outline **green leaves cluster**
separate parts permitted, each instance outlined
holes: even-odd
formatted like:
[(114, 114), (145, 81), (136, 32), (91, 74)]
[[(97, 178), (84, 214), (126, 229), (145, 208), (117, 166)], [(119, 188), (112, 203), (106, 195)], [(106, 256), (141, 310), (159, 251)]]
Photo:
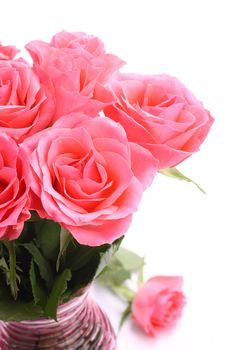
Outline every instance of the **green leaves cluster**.
[(13, 320), (17, 321), (44, 317), (56, 319), (57, 309), (59, 304), (67, 301), (74, 296), (89, 284), (105, 267), (112, 255), (118, 248), (121, 240), (118, 240), (111, 245), (107, 244), (97, 247), (91, 247), (78, 244), (69, 233), (54, 222), (49, 220), (43, 220), (34, 215), (31, 220), (25, 223), (24, 229), (21, 235), (17, 240), (12, 242), (4, 241), (0, 241), (0, 320), (8, 321)]
[(127, 249), (120, 247), (116, 253), (111, 259), (109, 263), (105, 268), (99, 278), (99, 282), (100, 281), (106, 285), (111, 288), (119, 287), (126, 281), (131, 278), (132, 273), (140, 270), (144, 265), (144, 259), (133, 252)]
[(98, 281), (103, 284), (125, 301), (127, 305), (125, 310), (122, 315), (120, 322), (119, 329), (120, 329), (127, 317), (130, 315), (132, 302), (136, 293), (136, 292), (129, 287), (129, 281), (133, 275), (137, 274), (138, 278), (138, 288), (143, 282), (143, 268), (145, 263), (144, 259), (133, 252), (127, 249), (120, 247), (116, 253), (111, 259), (109, 263), (102, 272), (99, 276)]

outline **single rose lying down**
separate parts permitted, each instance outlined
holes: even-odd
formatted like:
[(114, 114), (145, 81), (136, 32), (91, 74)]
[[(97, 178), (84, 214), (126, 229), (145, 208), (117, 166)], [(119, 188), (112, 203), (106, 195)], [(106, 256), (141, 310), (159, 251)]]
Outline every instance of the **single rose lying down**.
[(185, 298), (182, 291), (182, 286), (183, 282), (181, 277), (157, 276), (150, 279), (140, 288), (135, 297), (132, 304), (132, 317), (141, 328), (150, 336), (155, 336), (160, 332), (172, 328), (181, 316), (183, 308), (185, 304)]

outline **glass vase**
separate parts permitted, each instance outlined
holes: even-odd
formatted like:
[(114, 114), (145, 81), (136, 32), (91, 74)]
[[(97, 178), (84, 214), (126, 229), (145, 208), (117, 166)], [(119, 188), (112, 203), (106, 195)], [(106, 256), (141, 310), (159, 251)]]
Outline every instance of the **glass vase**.
[(57, 322), (50, 319), (41, 319), (29, 321), (11, 322), (6, 322), (0, 321), (0, 349), (3, 350), (34, 350), (38, 349), (49, 350), (61, 349), (78, 350), (116, 350), (116, 338), (112, 327), (106, 315), (90, 297), (86, 291), (83, 295), (74, 298), (68, 302), (59, 306), (57, 316)]

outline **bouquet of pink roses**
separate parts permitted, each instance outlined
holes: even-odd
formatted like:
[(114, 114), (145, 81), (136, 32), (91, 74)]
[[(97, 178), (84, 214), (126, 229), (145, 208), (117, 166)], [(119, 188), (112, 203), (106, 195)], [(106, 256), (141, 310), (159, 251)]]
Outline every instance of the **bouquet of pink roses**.
[(124, 62), (116, 56), (105, 52), (103, 44), (98, 38), (81, 33), (62, 32), (55, 35), (50, 42), (34, 41), (25, 45), (32, 58), (32, 64), (20, 57), (17, 48), (10, 46), (0, 46), (0, 319), (5, 321), (35, 319), (40, 317), (57, 319), (57, 306), (69, 300), (89, 284), (102, 270), (118, 247), (131, 222), (133, 213), (137, 208), (144, 190), (151, 184), (157, 170), (166, 173), (181, 175), (174, 167), (197, 150), (207, 135), (213, 121), (209, 113), (185, 86), (175, 78), (165, 75), (150, 75), (125, 74), (118, 72)]

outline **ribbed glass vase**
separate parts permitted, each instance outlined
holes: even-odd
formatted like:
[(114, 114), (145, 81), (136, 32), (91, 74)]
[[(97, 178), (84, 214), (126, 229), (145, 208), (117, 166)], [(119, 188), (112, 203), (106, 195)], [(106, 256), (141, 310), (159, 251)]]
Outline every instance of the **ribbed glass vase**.
[(106, 315), (101, 310), (97, 304), (91, 299), (87, 292), (81, 296), (77, 297), (58, 307), (58, 319), (56, 323), (54, 320), (42, 319), (29, 321), (13, 322), (6, 322), (0, 321), (0, 349), (3, 350), (34, 350), (38, 349), (51, 350), (60, 349), (79, 350), (116, 350), (116, 341), (114, 332), (110, 323)]

